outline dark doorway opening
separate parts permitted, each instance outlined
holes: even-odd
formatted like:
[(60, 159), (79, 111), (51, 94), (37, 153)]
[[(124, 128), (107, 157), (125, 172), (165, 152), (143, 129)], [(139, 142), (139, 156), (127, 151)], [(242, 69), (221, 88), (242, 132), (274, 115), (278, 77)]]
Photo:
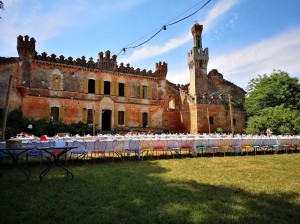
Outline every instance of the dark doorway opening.
[(111, 131), (111, 110), (103, 110), (102, 113), (102, 130), (105, 131)]
[(143, 128), (144, 128), (148, 126), (148, 113), (144, 112), (142, 115), (142, 122)]

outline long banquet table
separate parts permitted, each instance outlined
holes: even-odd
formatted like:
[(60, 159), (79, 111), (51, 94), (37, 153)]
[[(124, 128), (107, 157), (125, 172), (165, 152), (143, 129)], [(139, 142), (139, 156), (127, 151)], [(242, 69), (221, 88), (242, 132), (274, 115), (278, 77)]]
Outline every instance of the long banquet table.
[[(244, 145), (257, 145), (261, 146), (266, 145), (272, 145), (276, 153), (286, 145), (295, 145), (299, 147), (300, 143), (300, 136), (274, 136), (270, 137), (262, 136), (240, 135), (233, 138), (227, 135), (219, 136), (221, 135), (208, 135), (186, 134), (171, 134), (149, 135), (109, 135), (87, 136), (67, 136), (63, 138), (54, 137), (48, 138), (46, 142), (52, 146), (73, 146), (74, 142), (81, 143), (76, 145), (77, 149), (72, 150), (84, 150), (89, 153), (96, 149), (96, 141), (105, 142), (105, 146), (104, 151), (111, 152), (115, 151), (114, 144), (117, 140), (124, 150), (130, 149), (132, 142), (137, 148), (138, 159), (141, 159), (143, 146), (146, 145), (153, 150), (156, 147), (162, 145), (167, 148), (171, 148), (175, 145), (180, 148), (184, 145), (187, 145), (191, 147), (193, 156), (197, 156), (198, 152), (196, 147), (200, 145), (210, 147), (213, 145), (220, 147), (224, 145), (235, 145), (238, 151), (235, 153), (241, 153)], [(23, 145), (27, 145), (29, 141), (24, 140)], [(30, 142), (39, 141), (38, 138), (34, 140), (30, 140)], [(73, 151), (69, 150), (68, 155)]]

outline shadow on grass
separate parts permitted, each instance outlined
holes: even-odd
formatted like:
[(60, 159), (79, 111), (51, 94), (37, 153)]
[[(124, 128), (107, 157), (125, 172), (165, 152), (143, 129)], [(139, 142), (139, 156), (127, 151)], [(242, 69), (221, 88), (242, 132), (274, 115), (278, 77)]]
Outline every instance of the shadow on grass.
[(0, 196), (1, 204), (0, 209), (1, 223), (296, 223), (299, 219), (300, 206), (294, 201), (299, 200), (300, 195), (296, 193), (262, 194), (255, 194), (241, 189), (205, 184), (194, 181), (166, 180), (162, 179), (162, 174), (169, 171), (154, 162), (149, 161), (141, 163), (137, 162), (79, 165), (71, 167), (75, 175), (73, 180), (66, 178), (64, 173), (57, 170), (49, 173), (42, 184), (38, 182), (39, 167), (34, 167), (31, 181), (25, 181), (23, 177), (14, 170), (9, 171), (0, 181)]

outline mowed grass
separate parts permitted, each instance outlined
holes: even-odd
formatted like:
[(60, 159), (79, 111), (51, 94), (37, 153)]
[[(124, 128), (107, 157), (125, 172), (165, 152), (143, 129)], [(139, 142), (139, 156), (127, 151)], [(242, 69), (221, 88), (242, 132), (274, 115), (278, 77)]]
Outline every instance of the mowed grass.
[(32, 175), (28, 181), (20, 171), (15, 168), (6, 171), (0, 181), (0, 223), (143, 223), (299, 223), (300, 217), (300, 153), (292, 154), (268, 155), (253, 156), (189, 158), (117, 162), (76, 164), (68, 166), (74, 174), (74, 179), (69, 179), (62, 170), (57, 168), (51, 170), (40, 184), (39, 175), (41, 168), (37, 165), (32, 167)]

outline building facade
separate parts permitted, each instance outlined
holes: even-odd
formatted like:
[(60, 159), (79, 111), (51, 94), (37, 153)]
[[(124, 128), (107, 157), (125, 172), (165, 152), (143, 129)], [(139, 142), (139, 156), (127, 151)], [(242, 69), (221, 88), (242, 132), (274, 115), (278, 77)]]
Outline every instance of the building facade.
[[(188, 52), (188, 64), (190, 71), (190, 83), (186, 85), (173, 84), (166, 79), (168, 68), (165, 62), (156, 63), (154, 72), (131, 67), (122, 63), (118, 65), (116, 55), (111, 56), (109, 51), (99, 53), (97, 61), (92, 58), (86, 60), (84, 56), (75, 60), (71, 57), (66, 58), (62, 55), (58, 57), (54, 54), (48, 55), (44, 52), (38, 55), (35, 49), (36, 39), (20, 35), (17, 39), (17, 49), (19, 57), (13, 58), (0, 58), (0, 83), (6, 83), (6, 88), (2, 88), (1, 94), (6, 95), (9, 77), (12, 76), (9, 106), (10, 110), (22, 105), (23, 116), (39, 120), (43, 118), (49, 121), (61, 121), (65, 123), (81, 122), (95, 125), (97, 130), (108, 131), (117, 129), (150, 131), (163, 131), (193, 133), (214, 132), (217, 128), (221, 128), (225, 131), (229, 131), (232, 123), (236, 132), (242, 132), (245, 127), (245, 120), (246, 116), (243, 106), (246, 92), (241, 88), (228, 81), (224, 80), (222, 75), (216, 70), (212, 70), (207, 75), (207, 66), (209, 58), (208, 49), (202, 49), (202, 25), (196, 24), (192, 27), (192, 32), (194, 43), (192, 50)], [(233, 101), (232, 113), (230, 113), (229, 95)], [(0, 107), (4, 107), (3, 100)]]

